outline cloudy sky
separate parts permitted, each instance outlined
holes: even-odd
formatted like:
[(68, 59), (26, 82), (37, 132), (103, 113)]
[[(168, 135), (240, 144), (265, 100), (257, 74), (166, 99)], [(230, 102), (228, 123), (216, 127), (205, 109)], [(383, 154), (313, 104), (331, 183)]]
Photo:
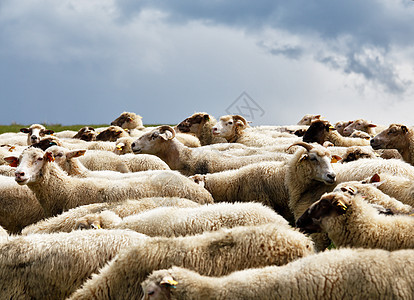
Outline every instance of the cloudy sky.
[(216, 117), (230, 113), (240, 113), (253, 121), (252, 125), (271, 124), (294, 124), (306, 113), (317, 113), (332, 121), (365, 118), (379, 124), (400, 123), (414, 126), (414, 0), (255, 0), (216, 0), (206, 1), (184, 0), (171, 1), (165, 0), (0, 0), (0, 99), (2, 105), (0, 124), (21, 123), (100, 124), (109, 123), (124, 111), (133, 111), (143, 116), (144, 123), (175, 124), (197, 111), (205, 111)]

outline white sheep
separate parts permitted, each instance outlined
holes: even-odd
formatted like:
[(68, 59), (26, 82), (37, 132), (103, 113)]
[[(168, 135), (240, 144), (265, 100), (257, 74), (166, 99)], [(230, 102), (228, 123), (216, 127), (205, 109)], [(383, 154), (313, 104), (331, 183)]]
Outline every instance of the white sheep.
[(142, 284), (144, 292), (143, 300), (188, 300), (192, 299), (217, 300), (235, 300), (244, 299), (255, 300), (294, 299), (312, 300), (317, 299), (323, 300), (338, 299), (411, 299), (414, 292), (414, 287), (412, 283), (414, 279), (414, 250), (402, 250), (391, 252), (378, 249), (341, 249), (328, 251), (299, 259), (284, 266), (271, 266), (234, 272), (226, 276), (216, 277), (203, 276), (194, 271), (178, 267), (173, 267), (167, 270), (159, 270), (152, 273)]
[(206, 232), (200, 235), (170, 238), (156, 237), (144, 240), (121, 253), (98, 273), (85, 283), (82, 288), (75, 292), (69, 299), (89, 299), (93, 298), (100, 299), (138, 299), (142, 294), (140, 284), (151, 271), (163, 268), (168, 268), (174, 265), (193, 269), (205, 275), (216, 276), (224, 275), (236, 270), (271, 265), (282, 265), (296, 259), (313, 253), (313, 244), (309, 238), (288, 226), (283, 226), (271, 224), (256, 226), (243, 226), (211, 232)]
[(213, 133), (217, 136), (225, 138), (228, 142), (233, 143), (240, 143), (249, 146), (259, 147), (268, 146), (274, 146), (282, 143), (285, 144), (291, 144), (301, 140), (297, 137), (285, 138), (283, 141), (282, 138), (273, 138), (270, 136), (262, 133), (258, 133), (254, 131), (250, 131), (246, 130), (249, 126), (245, 118), (239, 115), (227, 115), (220, 117), (218, 122), (213, 128)]
[(195, 134), (198, 139), (199, 139), (201, 146), (219, 143), (226, 143), (227, 141), (226, 139), (219, 137), (213, 135), (212, 127), (217, 123), (216, 119), (212, 116), (206, 113), (198, 112), (200, 113), (195, 113), (191, 116), (187, 118), (176, 126), (178, 132)]
[(49, 135), (54, 133), (54, 131), (52, 130), (47, 130), (44, 125), (38, 124), (32, 124), (30, 127), (26, 128), (21, 128), (20, 131), (27, 134), (27, 145), (31, 145), (40, 141), (40, 138), (46, 136), (44, 135)]
[(149, 236), (162, 236), (166, 237), (181, 236), (200, 234), (206, 231), (214, 231), (223, 228), (232, 228), (238, 226), (244, 226), (259, 225), (269, 223), (277, 224), (280, 226), (287, 226), (288, 222), (282, 217), (269, 208), (257, 203), (219, 203), (193, 207), (182, 208), (178, 207), (161, 207), (138, 214), (129, 216), (122, 219), (112, 211), (104, 211), (96, 214), (92, 214), (79, 218), (75, 226), (76, 229), (95, 229), (99, 228), (108, 229), (131, 229)]
[(110, 170), (96, 171), (92, 171), (88, 169), (79, 161), (78, 157), (83, 156), (87, 150), (71, 150), (57, 146), (53, 146), (47, 149), (47, 153), (52, 153), (56, 163), (65, 171), (69, 174), (68, 175), (86, 178), (87, 177), (95, 177), (117, 179), (126, 179), (131, 177), (140, 176), (139, 171), (156, 170), (169, 170), (168, 165), (156, 156), (150, 155), (137, 155), (131, 154), (120, 157), (120, 162), (126, 166), (131, 173), (122, 173)]
[(143, 176), (121, 180), (111, 181), (113, 180), (102, 178), (78, 178), (69, 176), (56, 164), (52, 162), (53, 158), (52, 154), (36, 148), (26, 148), (19, 157), (12, 156), (5, 159), (11, 163), (17, 165), (15, 176), (16, 182), (22, 185), (26, 184), (35, 194), (38, 200), (44, 209), (47, 216), (55, 215), (65, 210), (82, 205), (100, 202), (114, 202), (129, 199), (136, 199), (148, 197), (163, 196), (177, 196), (187, 198), (202, 203), (209, 203), (213, 202), (211, 195), (203, 188), (184, 176), (177, 172), (164, 170), (157, 170), (141, 172)]
[(353, 121), (344, 128), (343, 133), (344, 136), (350, 136), (356, 131), (360, 131), (368, 133), (370, 137), (372, 137), (376, 135), (376, 131), (377, 125), (364, 119), (358, 119)]
[(83, 282), (96, 272), (115, 256), (118, 252), (129, 247), (143, 239), (149, 239), (146, 236), (133, 231), (121, 230), (101, 230), (97, 231), (62, 233), (43, 235), (13, 236), (0, 240), (0, 299), (64, 299), (81, 286)]
[(334, 124), (334, 127), (340, 135), (344, 136), (343, 131), (347, 126), (353, 122), (354, 121), (339, 121)]
[(118, 155), (123, 155), (129, 153), (133, 153), (131, 146), (135, 139), (134, 137), (122, 137), (124, 138), (119, 138), (115, 143), (115, 148), (113, 152)]
[(406, 215), (391, 215), (381, 214), (378, 210), (365, 200), (361, 194), (350, 195), (349, 193), (335, 192), (324, 194), (318, 201), (311, 205), (297, 221), (296, 226), (309, 233), (318, 232), (326, 232), (336, 247), (373, 248), (379, 248), (392, 251), (393, 250), (414, 248), (414, 217)]
[(235, 202), (239, 201), (243, 202), (256, 201), (271, 207), (282, 216), (294, 224), (294, 219), (291, 211), (288, 205), (289, 199), (289, 195), (288, 190), (285, 184), (285, 177), (287, 172), (288, 166), (287, 162), (262, 162), (248, 165), (238, 169), (202, 175), (195, 175), (190, 178), (203, 186), (212, 194), (215, 202)]
[(142, 130), (146, 128), (143, 126), (142, 117), (132, 112), (122, 112), (120, 116), (113, 121), (112, 120), (111, 125), (116, 126), (118, 126), (131, 132), (131, 131), (136, 130)]
[(397, 199), (403, 203), (407, 204), (414, 207), (414, 188), (413, 179), (403, 176), (398, 176), (388, 173), (378, 173), (380, 174), (375, 174), (370, 178), (370, 182), (374, 184), (379, 190), (388, 195)]
[(359, 193), (365, 197), (365, 200), (372, 204), (377, 204), (385, 208), (390, 210), (396, 214), (410, 214), (414, 213), (414, 207), (406, 202), (400, 201), (394, 198), (378, 189), (378, 184), (371, 179), (376, 177), (379, 182), (379, 178), (377, 174), (368, 180), (358, 181), (348, 181), (340, 183), (334, 188), (333, 192), (347, 192), (351, 194)]
[(143, 153), (156, 155), (166, 162), (172, 170), (178, 170), (183, 174), (188, 176), (198, 174), (212, 173), (230, 169), (235, 169), (248, 164), (261, 161), (271, 161), (284, 160), (287, 156), (275, 154), (267, 155), (246, 156), (242, 158), (235, 156), (226, 155), (218, 151), (196, 148), (190, 148), (185, 146), (176, 139), (174, 130), (171, 126), (163, 125), (143, 135), (132, 144), (132, 149), (136, 154)]
[(44, 218), (45, 216), (43, 209), (32, 191), (26, 186), (19, 186), (15, 181), (13, 177), (5, 176), (0, 176), (0, 225), (10, 233), (20, 233), (23, 228)]
[(127, 200), (111, 203), (96, 203), (82, 206), (70, 209), (54, 217), (51, 217), (28, 226), (22, 230), (22, 235), (26, 235), (36, 233), (44, 233), (69, 232), (76, 228), (76, 224), (79, 219), (89, 214), (96, 214), (105, 211), (111, 211), (121, 218), (140, 213), (160, 207), (198, 207), (201, 205), (188, 199), (173, 197), (153, 197), (151, 198), (145, 198), (138, 200)]

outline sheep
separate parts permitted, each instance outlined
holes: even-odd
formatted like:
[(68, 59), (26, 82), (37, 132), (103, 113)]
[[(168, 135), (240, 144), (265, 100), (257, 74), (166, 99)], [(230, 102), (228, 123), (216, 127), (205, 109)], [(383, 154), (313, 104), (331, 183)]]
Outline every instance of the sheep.
[(345, 128), (353, 122), (354, 121), (339, 121), (335, 123), (334, 126), (337, 131), (340, 135), (344, 136), (343, 132)]
[(149, 236), (162, 236), (166, 237), (181, 236), (200, 234), (206, 231), (214, 231), (224, 227), (231, 228), (238, 226), (244, 226), (259, 225), (269, 223), (277, 224), (280, 226), (287, 226), (288, 222), (282, 217), (269, 208), (261, 204), (248, 202), (250, 203), (222, 203), (205, 205), (198, 207), (181, 208), (177, 207), (160, 207), (140, 214), (128, 216), (122, 219), (112, 211), (104, 211), (99, 213), (87, 215), (81, 218), (76, 222), (75, 229), (89, 229), (93, 228), (114, 229), (131, 229)]
[(322, 115), (317, 115), (307, 114), (296, 124), (299, 125), (309, 125), (313, 122), (311, 121), (319, 120), (321, 116)]
[[(381, 206), (395, 214), (410, 214), (414, 213), (414, 207), (406, 202), (398, 200), (383, 192), (377, 188), (379, 186), (375, 183), (380, 180), (378, 175), (376, 174), (371, 178), (360, 181), (348, 181), (340, 183), (332, 190), (335, 192), (347, 192), (353, 195), (359, 193), (365, 197), (365, 200), (372, 204), (376, 204)], [(408, 202), (412, 202), (412, 200)]]
[(195, 134), (199, 140), (201, 145), (202, 146), (219, 143), (226, 143), (227, 141), (226, 139), (219, 137), (213, 135), (212, 127), (217, 123), (214, 117), (206, 113), (198, 112), (200, 113), (195, 113), (191, 116), (187, 118), (176, 126), (178, 132)]
[(141, 155), (137, 156), (132, 154), (123, 156), (122, 155), (121, 160), (132, 173), (121, 173), (119, 172), (106, 170), (102, 171), (92, 171), (86, 168), (77, 158), (85, 154), (86, 150), (69, 150), (65, 148), (57, 146), (53, 146), (47, 149), (47, 153), (52, 153), (55, 161), (62, 169), (68, 173), (68, 175), (86, 178), (87, 177), (95, 177), (117, 179), (124, 179), (136, 176), (140, 176), (139, 171), (156, 170), (170, 170), (167, 164), (157, 157), (150, 155)]
[(209, 192), (189, 179), (177, 172), (165, 170), (157, 170), (141, 172), (143, 176), (114, 181), (104, 178), (78, 178), (69, 176), (56, 164), (52, 162), (54, 155), (37, 148), (26, 148), (19, 157), (12, 156), (5, 159), (10, 163), (17, 166), (15, 174), (15, 181), (21, 185), (27, 185), (34, 193), (45, 211), (46, 217), (58, 214), (65, 210), (82, 205), (101, 202), (114, 202), (129, 199), (159, 196), (177, 196), (203, 203), (212, 203), (213, 199)]
[(99, 133), (96, 137), (96, 141), (106, 141), (115, 142), (118, 138), (125, 137), (129, 137), (129, 135), (125, 130), (118, 126), (111, 126)]
[(302, 137), (303, 141), (309, 143), (316, 142), (322, 145), (326, 141), (332, 142), (336, 146), (342, 146), (346, 147), (353, 146), (370, 146), (370, 141), (365, 139), (344, 137), (340, 135), (330, 123), (326, 121), (320, 120), (316, 120), (311, 124), (306, 132)]
[(157, 128), (143, 135), (132, 144), (132, 150), (137, 154), (142, 153), (155, 155), (161, 158), (173, 170), (178, 170), (183, 174), (189, 176), (199, 174), (212, 173), (230, 169), (235, 169), (248, 164), (261, 161), (270, 161), (283, 160), (287, 157), (284, 155), (272, 154), (267, 156), (263, 155), (247, 156), (242, 158), (223, 154), (218, 151), (214, 151), (197, 148), (188, 148), (175, 139), (175, 132), (172, 127), (165, 125)]
[(370, 143), (373, 149), (377, 150), (380, 149), (396, 149), (401, 155), (404, 160), (414, 166), (414, 134), (412, 129), (404, 125), (398, 124), (391, 124), (387, 129), (381, 132), (372, 139), (371, 139)]
[(360, 131), (368, 133), (371, 137), (376, 135), (374, 134), (376, 134), (375, 128), (378, 126), (364, 119), (356, 119), (358, 120), (351, 121), (343, 130), (343, 136), (349, 136), (355, 131)]
[(285, 184), (285, 176), (287, 172), (288, 164), (285, 162), (262, 162), (248, 165), (238, 169), (203, 175), (195, 175), (189, 178), (202, 185), (212, 194), (215, 202), (235, 202), (239, 201), (243, 202), (256, 201), (271, 207), (278, 213), (294, 225), (294, 221), (292, 213), (288, 205), (289, 197), (288, 191)]
[[(245, 118), (239, 115), (227, 115), (220, 117), (219, 121), (213, 128), (213, 134), (217, 136), (225, 138), (228, 142), (233, 143), (240, 143), (249, 146), (255, 146), (259, 147), (268, 146), (273, 146), (281, 143), (283, 139), (279, 138), (273, 138), (265, 134), (244, 130), (249, 127), (248, 123)], [(296, 137), (292, 137), (285, 140), (282, 142), (290, 144), (300, 140)]]
[(89, 150), (97, 150), (108, 151), (112, 152), (115, 147), (115, 142), (95, 141), (91, 141), (89, 142), (81, 140), (73, 139), (67, 139), (63, 140), (58, 138), (54, 136), (45, 137), (41, 138), (40, 142), (36, 143), (35, 145), (43, 150), (44, 150), (51, 146), (56, 145), (64, 147), (70, 149), (77, 149), (81, 148)]
[(72, 139), (74, 135), (78, 134), (77, 133), (77, 131), (71, 130), (62, 130), (64, 131), (56, 132), (54, 133), (54, 137), (55, 136), (62, 139)]
[(222, 229), (212, 232), (205, 232), (200, 235), (170, 238), (156, 237), (144, 240), (121, 253), (100, 271), (84, 284), (82, 288), (75, 292), (69, 299), (73, 300), (78, 299), (139, 299), (142, 295), (140, 284), (150, 272), (162, 268), (167, 268), (175, 265), (193, 269), (205, 275), (216, 276), (224, 275), (236, 270), (271, 265), (283, 265), (293, 260), (313, 253), (313, 244), (309, 238), (288, 226), (282, 226), (271, 224), (256, 226), (242, 226), (229, 229)]
[(368, 133), (363, 131), (358, 130), (354, 130), (349, 136), (349, 137), (354, 138), (360, 138), (368, 140), (369, 140), (373, 137)]
[(11, 167), (7, 165), (0, 165), (0, 175), (12, 177), (14, 176), (15, 168), (13, 167)]
[(121, 218), (140, 213), (159, 207), (199, 207), (200, 204), (188, 199), (173, 197), (154, 197), (150, 198), (145, 198), (138, 200), (128, 200), (112, 203), (96, 203), (82, 206), (70, 209), (54, 217), (51, 217), (28, 226), (22, 230), (22, 235), (26, 235), (36, 233), (47, 234), (45, 233), (69, 232), (76, 228), (76, 224), (79, 219), (89, 214), (96, 214), (105, 211), (111, 211)]
[(0, 135), (0, 145), (7, 144), (14, 146), (27, 146), (27, 135), (23, 133), (20, 132), (16, 133), (9, 132), (1, 134)]
[(95, 141), (96, 139), (97, 134), (94, 128), (89, 126), (85, 126), (87, 127), (83, 127), (73, 136), (71, 137), (74, 139), (78, 139), (86, 141)]
[(26, 186), (19, 186), (15, 181), (13, 177), (5, 176), (0, 176), (0, 225), (9, 232), (15, 234), (20, 233), (23, 228), (44, 218), (45, 216), (43, 209), (32, 191)]
[(226, 276), (216, 277), (204, 276), (192, 270), (179, 267), (173, 267), (167, 270), (156, 270), (141, 284), (144, 291), (143, 300), (177, 300), (201, 299), (208, 300), (230, 300), (249, 299), (253, 300), (288, 299), (319, 299), (323, 300), (338, 299), (411, 299), (414, 292), (413, 280), (414, 262), (414, 250), (402, 250), (391, 252), (379, 249), (338, 249), (324, 252), (299, 259), (284, 266), (270, 266), (234, 272)]
[(62, 233), (43, 235), (17, 236), (0, 240), (0, 281), (1, 299), (64, 299), (76, 290), (92, 274), (96, 272), (115, 256), (118, 252), (131, 246), (143, 239), (149, 239), (146, 236), (133, 231), (121, 230), (97, 230), (97, 231)]
[(124, 138), (119, 138), (115, 143), (115, 148), (113, 152), (118, 155), (123, 155), (129, 153), (133, 153), (131, 146), (135, 139), (132, 137), (122, 137)]
[(395, 198), (403, 203), (407, 204), (414, 207), (414, 188), (413, 179), (401, 176), (393, 175), (389, 173), (378, 173), (380, 174), (375, 174), (370, 178), (370, 182), (374, 184), (379, 190), (388, 195)]
[(297, 221), (296, 225), (307, 233), (320, 232), (326, 232), (336, 247), (346, 247), (379, 248), (391, 251), (401, 249), (414, 248), (414, 217), (406, 215), (395, 215), (389, 216), (384, 214), (380, 214), (376, 208), (366, 201), (361, 194), (352, 195), (340, 192), (333, 192), (324, 195), (318, 201), (311, 205)]
[(30, 127), (26, 128), (21, 128), (20, 131), (27, 134), (27, 145), (31, 145), (40, 141), (40, 138), (46, 135), (49, 135), (55, 133), (53, 132), (55, 131), (46, 129), (43, 125), (39, 124), (32, 124)]
[(118, 126), (124, 129), (126, 129), (130, 131), (133, 130), (142, 130), (146, 128), (143, 126), (142, 117), (132, 112), (122, 112), (120, 116), (113, 121), (111, 123), (112, 126)]
[(358, 159), (367, 158), (375, 159), (378, 158), (377, 154), (373, 151), (368, 148), (359, 146), (352, 146), (346, 148), (346, 152), (342, 155), (341, 154), (342, 159), (340, 161), (341, 163), (345, 163), (358, 160)]

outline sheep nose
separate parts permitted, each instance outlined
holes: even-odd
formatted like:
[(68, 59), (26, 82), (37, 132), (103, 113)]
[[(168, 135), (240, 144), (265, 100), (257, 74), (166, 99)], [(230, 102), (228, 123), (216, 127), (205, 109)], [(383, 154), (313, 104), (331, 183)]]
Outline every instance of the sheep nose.
[(32, 139), (34, 140), (38, 138), (37, 137), (36, 135), (32, 135), (31, 138)]
[(133, 149), (135, 147), (135, 143), (132, 143), (131, 146)]
[(330, 179), (333, 183), (335, 181), (336, 175), (337, 174), (332, 173), (328, 173), (327, 175), (328, 179)]
[(17, 177), (21, 177), (25, 176), (25, 173), (23, 172), (17, 172), (16, 170), (15, 175)]

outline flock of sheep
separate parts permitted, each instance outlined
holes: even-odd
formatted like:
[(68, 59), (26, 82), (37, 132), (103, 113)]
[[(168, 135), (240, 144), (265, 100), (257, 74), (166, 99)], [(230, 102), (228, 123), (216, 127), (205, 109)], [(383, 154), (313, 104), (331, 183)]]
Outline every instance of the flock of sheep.
[(196, 113), (175, 126), (143, 127), (141, 116), (125, 111), (106, 128), (85, 127), (78, 131), (54, 132), (36, 123), (20, 132), (0, 134), (0, 299), (276, 299), (414, 299), (414, 130), (404, 125), (379, 126), (361, 119), (333, 124), (316, 115), (307, 115), (295, 126), (253, 126), (241, 115), (222, 116), (218, 121), (208, 113)]

